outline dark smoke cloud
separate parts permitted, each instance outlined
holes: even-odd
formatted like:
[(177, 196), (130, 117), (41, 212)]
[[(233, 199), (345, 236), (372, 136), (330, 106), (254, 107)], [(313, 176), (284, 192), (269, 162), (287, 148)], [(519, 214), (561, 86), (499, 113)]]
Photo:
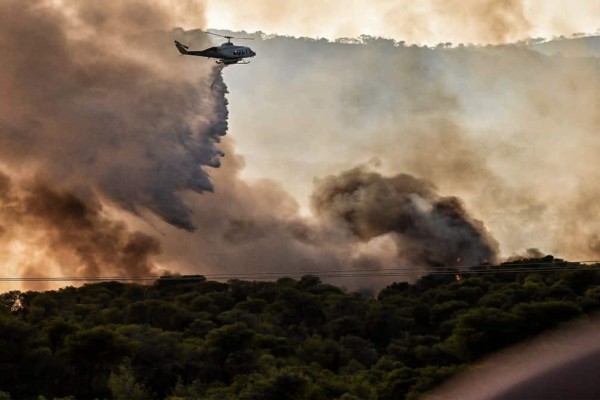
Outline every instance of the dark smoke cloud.
[(137, 232), (130, 233), (123, 223), (114, 222), (102, 216), (99, 211), (91, 208), (79, 199), (68, 193), (57, 193), (45, 187), (35, 187), (24, 200), (23, 212), (32, 219), (37, 229), (47, 230), (51, 252), (58, 252), (66, 248), (74, 252), (83, 267), (76, 271), (77, 275), (96, 276), (112, 271), (118, 275), (131, 276), (151, 274), (152, 268), (148, 258), (159, 253), (160, 246), (157, 240), (145, 234)]
[(174, 27), (192, 15), (196, 26), (204, 24), (202, 2), (184, 1), (173, 4), (160, 0), (95, 2), (36, 0), (25, 2), (9, 0), (0, 3), (0, 92), (4, 95), (0, 105), (0, 169), (6, 173), (0, 177), (0, 250), (3, 276), (58, 276), (145, 275), (165, 270), (155, 263), (161, 248), (155, 228), (129, 229), (138, 220), (134, 215), (148, 219), (153, 215), (179, 229), (193, 231), (192, 210), (183, 198), (188, 193), (212, 192), (215, 188), (205, 168), (219, 166), (223, 152), (217, 146), (227, 129), (226, 88), (214, 63), (179, 58), (172, 39), (186, 40), (193, 47), (207, 47), (211, 43), (204, 37), (194, 37)]
[[(469, 215), (458, 199), (438, 195), (433, 184), (407, 175), (386, 177), (363, 167), (325, 178), (317, 183), (314, 195), (314, 219), (300, 216), (298, 203), (275, 182), (266, 180), (245, 180), (240, 177), (244, 161), (235, 156), (228, 157), (226, 163), (212, 175), (218, 184), (215, 194), (192, 200), (197, 231), (191, 236), (163, 224), (160, 228), (166, 235), (162, 241), (167, 250), (160, 258), (161, 265), (190, 272), (243, 274), (264, 273), (289, 274), (343, 271), (372, 270), (374, 274), (357, 279), (337, 278), (328, 273), (327, 281), (352, 289), (381, 288), (393, 279), (412, 280), (435, 267), (465, 265), (494, 260), (496, 252), (495, 243), (482, 225)], [(410, 267), (414, 275), (395, 278), (376, 276), (380, 269)], [(228, 154), (234, 153), (227, 140), (222, 143)]]
[[(0, 250), (5, 263), (18, 265), (4, 265), (4, 274), (11, 268), (18, 270), (22, 269), (31, 276), (104, 276), (108, 275), (127, 276), (147, 275), (158, 272), (151, 258), (160, 252), (160, 242), (144, 233), (131, 231), (121, 222), (115, 222), (103, 214), (101, 210), (93, 207), (69, 193), (55, 191), (42, 184), (37, 184), (30, 187), (14, 186), (8, 176), (0, 173), (0, 220), (4, 225)], [(11, 242), (27, 243), (27, 247), (18, 254), (10, 254)]]
[[(437, 50), (396, 46), (391, 41), (375, 40), (358, 45), (278, 38), (251, 43), (260, 55), (248, 69), (227, 69), (224, 73), (235, 90), (228, 98), (237, 102), (234, 135), (238, 143), (247, 140), (266, 155), (266, 168), (282, 174), (285, 185), (308, 184), (316, 177), (329, 176), (315, 188), (315, 218), (303, 217), (297, 199), (275, 181), (242, 178), (243, 160), (235, 153), (232, 140), (220, 140), (228, 127), (227, 89), (211, 61), (177, 56), (171, 40), (177, 38), (198, 49), (209, 45), (205, 34), (174, 29), (174, 14), (160, 2), (118, 1), (103, 4), (67, 0), (59, 7), (41, 0), (26, 3), (10, 1), (0, 4), (0, 90), (8, 100), (0, 103), (0, 165), (7, 174), (1, 181), (0, 247), (10, 273), (143, 274), (163, 268), (185, 273), (297, 272), (372, 269), (409, 265), (427, 268), (440, 265), (473, 264), (496, 258), (497, 245), (476, 217), (492, 222), (504, 239), (512, 235), (500, 221), (524, 220), (537, 231), (533, 219), (550, 210), (534, 172), (548, 169), (548, 158), (522, 172), (522, 164), (532, 156), (509, 139), (520, 135), (524, 120), (534, 132), (557, 127), (557, 112), (566, 110), (576, 137), (584, 137), (597, 123), (596, 63), (580, 59), (571, 67), (524, 48)], [(519, 17), (496, 5), (492, 11), (501, 39), (504, 20)], [(380, 157), (379, 173), (350, 168), (374, 157)], [(578, 94), (556, 104), (540, 88), (558, 95), (571, 87)], [(523, 152), (515, 165), (502, 156), (516, 149)], [(383, 286), (388, 278), (358, 281), (359, 285)], [(567, 199), (557, 219), (566, 219), (572, 199)], [(163, 252), (147, 234), (159, 231)], [(206, 167), (217, 167), (224, 152), (228, 154), (222, 167), (206, 173)], [(597, 153), (592, 139), (584, 160)], [(526, 185), (512, 184), (515, 170)], [(550, 130), (549, 138), (561, 138), (562, 131)], [(250, 150), (247, 162), (259, 166)], [(493, 140), (481, 138), (491, 130)], [(592, 240), (587, 248), (600, 247)], [(555, 81), (559, 73), (569, 77)]]
[(547, 255), (536, 248), (530, 248), (525, 250), (522, 254), (516, 254), (507, 258), (505, 261), (508, 262), (516, 262), (531, 259), (537, 259), (545, 257)]
[[(190, 208), (181, 200), (180, 193), (186, 191), (202, 192), (214, 190), (204, 166), (219, 166), (222, 153), (216, 146), (227, 127), (223, 84), (210, 88), (216, 72), (211, 63), (196, 63), (192, 74), (191, 64), (176, 56), (171, 34), (159, 33), (158, 29), (172, 29), (173, 17), (167, 7), (155, 2), (117, 1), (106, 3), (66, 1), (59, 9), (42, 0), (28, 2), (6, 1), (0, 4), (0, 88), (5, 97), (0, 113), (0, 159), (9, 171), (26, 167), (26, 174), (44, 182), (69, 188), (88, 198), (103, 197), (134, 213), (148, 209), (169, 223), (193, 231)], [(195, 40), (194, 45), (208, 45), (200, 40)]]
[(332, 218), (343, 223), (355, 234), (365, 241), (387, 233), (393, 233), (399, 248), (399, 256), (416, 265), (427, 266), (447, 266), (460, 264), (473, 265), (485, 262), (493, 262), (496, 257), (497, 245), (489, 236), (482, 223), (470, 217), (457, 197), (441, 197), (436, 193), (432, 184), (409, 175), (402, 174), (387, 178), (377, 173), (358, 168), (323, 180), (313, 194), (312, 203), (317, 216)]

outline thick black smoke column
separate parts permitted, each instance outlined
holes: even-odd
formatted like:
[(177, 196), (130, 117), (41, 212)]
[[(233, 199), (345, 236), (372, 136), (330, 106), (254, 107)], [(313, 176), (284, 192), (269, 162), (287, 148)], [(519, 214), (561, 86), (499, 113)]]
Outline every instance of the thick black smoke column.
[(492, 262), (496, 257), (497, 245), (487, 233), (482, 223), (469, 216), (459, 199), (455, 197), (442, 197), (436, 194), (434, 186), (430, 183), (405, 174), (401, 174), (387, 178), (377, 173), (358, 168), (324, 179), (313, 195), (313, 208), (319, 216), (332, 219), (344, 225), (362, 240), (368, 240), (381, 235), (392, 233), (397, 242), (400, 257), (418, 265), (433, 266), (472, 265), (484, 262)]

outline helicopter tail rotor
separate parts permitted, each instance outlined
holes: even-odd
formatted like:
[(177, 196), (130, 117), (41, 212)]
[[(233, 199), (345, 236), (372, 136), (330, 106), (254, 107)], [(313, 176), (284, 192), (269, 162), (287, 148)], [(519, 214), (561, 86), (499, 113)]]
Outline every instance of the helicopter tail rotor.
[(181, 54), (183, 55), (188, 53), (189, 46), (183, 44), (178, 41), (175, 40), (174, 43), (180, 53)]

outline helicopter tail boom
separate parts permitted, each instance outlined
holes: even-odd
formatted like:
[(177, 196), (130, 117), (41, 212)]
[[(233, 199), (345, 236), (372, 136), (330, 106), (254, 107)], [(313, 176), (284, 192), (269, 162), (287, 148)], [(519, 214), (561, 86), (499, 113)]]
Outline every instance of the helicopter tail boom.
[(197, 51), (190, 51), (188, 46), (184, 45), (176, 40), (175, 45), (181, 55), (200, 56), (210, 58), (220, 58), (220, 53), (216, 47), (212, 47), (205, 50)]

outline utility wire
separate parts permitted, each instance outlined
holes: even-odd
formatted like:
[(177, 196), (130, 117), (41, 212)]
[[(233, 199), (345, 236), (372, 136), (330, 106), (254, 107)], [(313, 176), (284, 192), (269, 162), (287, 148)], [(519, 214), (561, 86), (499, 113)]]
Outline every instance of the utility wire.
[(380, 277), (410, 277), (426, 275), (466, 275), (541, 272), (556, 272), (585, 270), (590, 271), (600, 270), (600, 260), (586, 260), (584, 261), (563, 261), (538, 263), (534, 262), (518, 263), (508, 263), (500, 265), (489, 265), (436, 267), (427, 269), (422, 267), (410, 266), (399, 268), (342, 270), (279, 271), (274, 271), (239, 273), (222, 273), (194, 275), (147, 275), (125, 276), (90, 276), (86, 277), (74, 276), (48, 276), (44, 277), (26, 276), (16, 277), (0, 276), (0, 282), (87, 282), (110, 281), (154, 281), (158, 280), (179, 281), (189, 281), (198, 280), (200, 276), (208, 279), (221, 280), (238, 279), (261, 280), (270, 280), (285, 277), (301, 277), (305, 275), (313, 275), (324, 278), (357, 278)]

